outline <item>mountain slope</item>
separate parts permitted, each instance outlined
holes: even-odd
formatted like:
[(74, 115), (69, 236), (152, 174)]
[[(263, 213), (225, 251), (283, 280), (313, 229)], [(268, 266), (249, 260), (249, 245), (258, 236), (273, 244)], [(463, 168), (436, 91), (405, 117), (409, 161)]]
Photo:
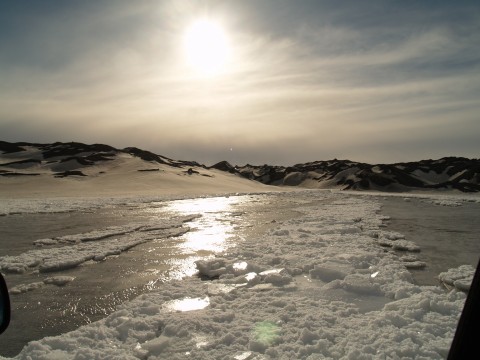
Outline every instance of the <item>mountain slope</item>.
[(417, 189), (454, 189), (464, 192), (480, 192), (480, 160), (457, 157), (446, 157), (438, 160), (424, 160), (417, 162), (373, 165), (345, 160), (318, 161), (295, 165), (290, 167), (263, 165), (259, 166), (248, 165), (242, 166), (233, 166), (224, 161), (213, 165), (212, 168), (232, 173), (267, 184), (274, 185), (300, 186), (310, 188), (335, 188), (347, 190), (407, 191)]
[(441, 159), (391, 164), (378, 164), (374, 165), (346, 160), (316, 161), (287, 167), (267, 165), (258, 166), (252, 165), (234, 166), (225, 161), (220, 162), (208, 168), (194, 161), (175, 160), (133, 147), (118, 149), (107, 145), (99, 144), (90, 145), (74, 142), (66, 143), (40, 144), (20, 142), (14, 143), (0, 141), (0, 178), (8, 178), (12, 179), (46, 177), (81, 179), (109, 178), (114, 181), (128, 187), (127, 177), (138, 186), (144, 185), (154, 190), (165, 185), (169, 181), (169, 186), (178, 187), (181, 182), (180, 176), (198, 180), (203, 177), (201, 183), (205, 183), (206, 178), (210, 178), (209, 185), (216, 187), (215, 182), (221, 183), (220, 175), (234, 182), (252, 180), (265, 185), (275, 185), (296, 186), (310, 188), (331, 188), (349, 190), (405, 191), (424, 189), (457, 190), (464, 192), (480, 192), (480, 160), (457, 157), (446, 157)]
[(53, 197), (156, 195), (192, 195), (266, 191), (275, 189), (245, 178), (213, 169), (208, 169), (204, 166), (192, 161), (173, 160), (141, 149), (131, 147), (123, 149), (117, 149), (107, 145), (97, 144), (89, 145), (75, 142), (46, 144), (24, 143), (11, 143), (0, 141), (0, 198), (33, 197)]

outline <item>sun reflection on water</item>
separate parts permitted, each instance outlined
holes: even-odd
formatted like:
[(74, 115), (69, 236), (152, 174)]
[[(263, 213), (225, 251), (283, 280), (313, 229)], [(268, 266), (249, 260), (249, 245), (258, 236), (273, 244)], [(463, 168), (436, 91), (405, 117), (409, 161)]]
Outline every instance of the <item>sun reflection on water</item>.
[(167, 208), (167, 210), (179, 213), (181, 215), (189, 215), (200, 214), (202, 216), (189, 222), (190, 231), (185, 234), (181, 237), (184, 241), (180, 246), (185, 253), (197, 253), (200, 251), (206, 251), (211, 253), (222, 252), (226, 250), (229, 246), (228, 241), (234, 234), (234, 227), (232, 223), (231, 214), (234, 205), (240, 201), (237, 197), (216, 197), (214, 198), (203, 198), (180, 200), (172, 202)]
[(178, 200), (171, 202), (166, 209), (178, 212), (185, 215), (190, 215), (200, 213), (210, 213), (223, 212), (228, 211), (232, 209), (232, 205), (236, 204), (240, 201), (235, 197), (215, 197), (211, 198), (201, 198)]
[[(244, 208), (247, 202), (252, 202), (251, 196), (221, 196), (219, 197), (187, 199), (166, 201), (159, 206), (149, 209), (149, 215), (157, 217), (159, 222), (166, 218), (179, 216), (189, 218), (184, 224), (184, 228), (189, 230), (182, 234), (168, 239), (159, 239), (153, 242), (157, 246), (152, 250), (168, 265), (169, 269), (163, 273), (162, 281), (167, 281), (171, 279), (180, 279), (193, 275), (198, 272), (194, 261), (214, 256), (219, 253), (226, 252), (230, 248), (237, 245), (243, 237), (239, 233), (239, 228), (247, 226)], [(168, 252), (168, 259), (163, 258)]]

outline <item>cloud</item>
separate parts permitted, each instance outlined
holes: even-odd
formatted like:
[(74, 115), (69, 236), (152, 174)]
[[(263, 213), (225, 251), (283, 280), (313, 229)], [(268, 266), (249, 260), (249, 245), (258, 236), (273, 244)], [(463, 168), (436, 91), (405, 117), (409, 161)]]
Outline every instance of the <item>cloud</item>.
[[(411, 156), (414, 148), (425, 154), (444, 153), (440, 144), (448, 141), (453, 152), (456, 144), (463, 153), (473, 154), (480, 149), (475, 143), (461, 140), (478, 131), (477, 125), (480, 57), (477, 15), (465, 15), (463, 25), (457, 25), (442, 10), (422, 11), (424, 19), (406, 5), (395, 20), (391, 13), (379, 19), (383, 7), (377, 3), (362, 10), (353, 2), (339, 9), (330, 3), (307, 2), (297, 9), (294, 2), (243, 2), (201, 3), (164, 1), (159, 3), (145, 1), (134, 5), (128, 2), (109, 2), (93, 5), (63, 7), (61, 13), (42, 11), (26, 29), (12, 36), (7, 47), (8, 56), (0, 55), (0, 130), (3, 135), (18, 140), (37, 135), (50, 141), (78, 139), (87, 142), (104, 142), (119, 146), (135, 145), (175, 157), (210, 163), (227, 154), (239, 161), (287, 163), (341, 156), (357, 159), (383, 161), (400, 158), (401, 148)], [(205, 13), (219, 17), (230, 33), (235, 55), (229, 73), (212, 81), (203, 81), (188, 71), (181, 54), (181, 38), (184, 27), (194, 17)], [(10, 18), (10, 29), (20, 29)]]

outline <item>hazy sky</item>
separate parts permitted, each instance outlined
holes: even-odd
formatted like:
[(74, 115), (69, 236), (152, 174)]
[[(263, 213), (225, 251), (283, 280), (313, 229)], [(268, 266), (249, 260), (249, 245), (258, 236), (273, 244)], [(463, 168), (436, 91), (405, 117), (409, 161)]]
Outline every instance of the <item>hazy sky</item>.
[[(177, 159), (194, 160), (208, 164), (223, 160), (238, 164), (284, 164), (340, 158), (376, 163), (386, 163), (449, 156), (480, 157), (480, 1), (472, 1), (403, 1), (240, 0), (236, 1), (48, 0), (0, 0), (0, 140), (41, 142), (68, 141), (108, 144), (117, 147), (135, 146)], [(185, 46), (186, 30), (199, 19), (207, 19), (221, 30), (229, 54), (217, 74), (206, 76), (187, 59)]]

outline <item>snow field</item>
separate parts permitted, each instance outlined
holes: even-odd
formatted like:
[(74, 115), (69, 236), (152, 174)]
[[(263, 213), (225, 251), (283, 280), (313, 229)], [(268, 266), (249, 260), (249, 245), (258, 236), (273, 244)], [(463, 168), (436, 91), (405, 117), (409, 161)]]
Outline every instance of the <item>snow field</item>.
[[(161, 290), (143, 295), (121, 306), (107, 318), (62, 335), (30, 342), (16, 358), (21, 359), (119, 359), (235, 359), (239, 360), (266, 359), (437, 359), (446, 357), (466, 295), (456, 290), (447, 291), (440, 287), (414, 285), (406, 265), (416, 261), (406, 246), (407, 255), (402, 256), (381, 242), (405, 241), (401, 235), (383, 231), (384, 216), (379, 214), (380, 206), (373, 198), (326, 192), (283, 194), (297, 205), (301, 215), (288, 221), (275, 223), (275, 228), (260, 238), (251, 238), (220, 256), (197, 261), (196, 265), (205, 281), (196, 276), (165, 283)], [(461, 269), (444, 277), (454, 281), (464, 279), (468, 269)]]

